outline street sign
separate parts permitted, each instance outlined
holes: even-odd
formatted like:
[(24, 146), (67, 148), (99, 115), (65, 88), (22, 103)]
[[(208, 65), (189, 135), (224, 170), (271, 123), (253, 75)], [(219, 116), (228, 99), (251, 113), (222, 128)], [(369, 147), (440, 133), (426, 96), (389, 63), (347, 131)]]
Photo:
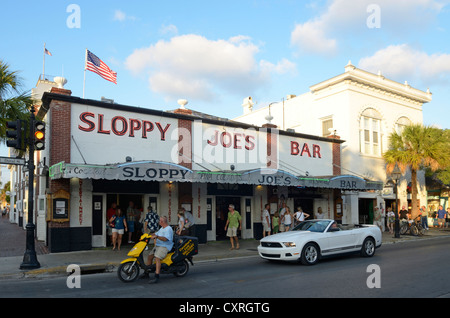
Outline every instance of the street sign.
[(23, 158), (18, 158), (4, 157), (0, 157), (0, 164), (18, 165), (25, 165), (25, 159)]

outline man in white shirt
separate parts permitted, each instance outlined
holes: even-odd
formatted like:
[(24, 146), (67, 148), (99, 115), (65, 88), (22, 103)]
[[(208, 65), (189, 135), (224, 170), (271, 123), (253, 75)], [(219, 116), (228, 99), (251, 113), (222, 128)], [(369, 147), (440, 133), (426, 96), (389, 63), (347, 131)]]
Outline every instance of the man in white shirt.
[(172, 228), (168, 225), (167, 216), (161, 216), (159, 222), (161, 227), (152, 237), (155, 241), (155, 246), (148, 256), (148, 265), (152, 264), (154, 257), (156, 265), (155, 274), (154, 279), (150, 280), (149, 283), (156, 283), (159, 281), (159, 277), (161, 266), (161, 260), (164, 259), (168, 252), (172, 249), (173, 245), (173, 232)]
[(262, 219), (263, 229), (263, 237), (267, 236), (266, 235), (266, 231), (267, 232), (269, 236), (271, 233), (271, 222), (270, 209), (270, 205), (268, 204), (266, 204), (262, 214), (263, 221)]

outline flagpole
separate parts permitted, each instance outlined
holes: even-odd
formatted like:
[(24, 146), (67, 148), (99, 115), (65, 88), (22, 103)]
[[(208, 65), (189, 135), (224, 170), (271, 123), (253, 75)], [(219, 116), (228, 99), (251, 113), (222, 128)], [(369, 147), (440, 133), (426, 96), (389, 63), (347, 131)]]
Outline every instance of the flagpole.
[(86, 71), (87, 55), (87, 49), (86, 47), (85, 57), (85, 61), (84, 74), (83, 89), (83, 100), (85, 97), (85, 87), (86, 75)]
[(45, 51), (46, 47), (46, 43), (44, 43), (43, 59), (43, 72), (42, 76), (43, 76), (42, 80), (45, 80), (45, 53), (46, 55)]

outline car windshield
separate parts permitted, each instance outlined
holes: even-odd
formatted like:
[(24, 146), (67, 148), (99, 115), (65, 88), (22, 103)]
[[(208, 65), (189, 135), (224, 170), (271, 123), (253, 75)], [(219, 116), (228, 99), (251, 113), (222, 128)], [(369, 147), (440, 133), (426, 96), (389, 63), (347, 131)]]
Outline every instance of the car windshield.
[(309, 221), (306, 221), (302, 222), (293, 229), (293, 231), (303, 231), (320, 232), (324, 232), (330, 222), (329, 220), (313, 220)]

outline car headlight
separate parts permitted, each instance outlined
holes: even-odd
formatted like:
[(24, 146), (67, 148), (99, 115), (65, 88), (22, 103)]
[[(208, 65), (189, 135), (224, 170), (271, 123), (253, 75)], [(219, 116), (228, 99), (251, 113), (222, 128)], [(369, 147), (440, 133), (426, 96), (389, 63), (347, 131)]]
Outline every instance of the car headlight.
[(283, 244), (287, 247), (296, 247), (296, 246), (295, 242), (283, 242)]

